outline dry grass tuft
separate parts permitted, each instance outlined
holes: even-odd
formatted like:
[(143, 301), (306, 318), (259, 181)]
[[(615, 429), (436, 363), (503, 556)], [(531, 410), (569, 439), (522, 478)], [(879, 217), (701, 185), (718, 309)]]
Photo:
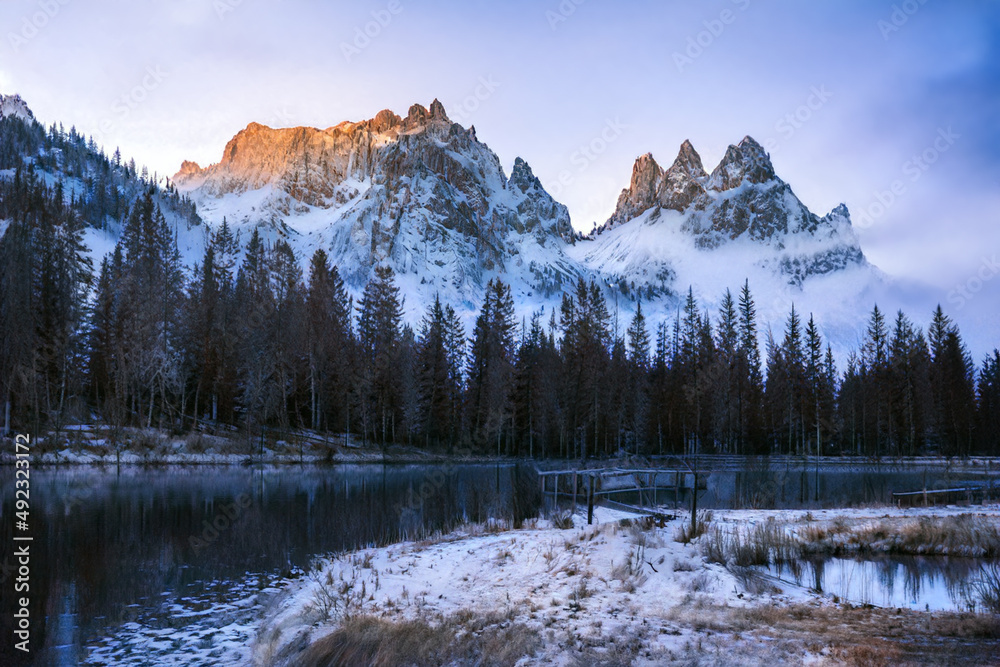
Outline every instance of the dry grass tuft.
[(1000, 556), (1000, 524), (993, 518), (968, 514), (943, 517), (923, 517), (901, 521), (885, 519), (850, 528), (842, 521), (826, 528), (809, 526), (797, 532), (805, 551), (816, 553), (864, 553), (868, 552), (919, 555), (944, 555), (991, 558)]
[(875, 641), (877, 642), (855, 645), (840, 651), (843, 664), (853, 667), (890, 667), (900, 664), (902, 657), (898, 648), (890, 643)]
[(740, 567), (755, 566), (766, 566), (774, 563), (790, 561), (801, 555), (799, 546), (784, 528), (775, 522), (769, 521), (755, 525), (750, 531), (726, 530), (717, 527), (709, 534), (709, 538), (703, 545), (704, 555), (712, 562)]
[(568, 510), (566, 511), (556, 512), (551, 515), (550, 519), (554, 527), (563, 530), (571, 529), (574, 527), (573, 514)]
[(304, 653), (296, 658), (294, 664), (304, 667), (353, 667), (359, 665), (378, 667), (440, 666), (455, 664), (473, 664), (487, 667), (512, 665), (523, 658), (532, 656), (540, 644), (539, 633), (521, 624), (511, 623), (505, 615), (478, 616), (470, 612), (460, 613), (431, 623), (421, 619), (396, 622), (370, 616), (360, 616), (346, 620), (338, 629), (309, 646)]
[(675, 541), (680, 543), (687, 544), (708, 532), (710, 528), (713, 517), (711, 510), (699, 514), (693, 527), (686, 521), (681, 524), (677, 530), (674, 537)]

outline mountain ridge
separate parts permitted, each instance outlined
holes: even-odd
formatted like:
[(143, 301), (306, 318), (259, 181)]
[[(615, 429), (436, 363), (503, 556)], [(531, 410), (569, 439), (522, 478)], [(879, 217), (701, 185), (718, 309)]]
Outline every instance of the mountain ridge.
[[(469, 325), (489, 280), (497, 277), (511, 285), (520, 317), (541, 309), (556, 310), (563, 292), (578, 280), (595, 281), (627, 318), (639, 302), (649, 318), (672, 319), (690, 285), (707, 309), (715, 309), (727, 289), (735, 291), (748, 279), (768, 322), (780, 323), (793, 302), (803, 312), (816, 311), (821, 325), (842, 333), (839, 349), (850, 349), (858, 326), (875, 302), (893, 304), (891, 280), (865, 259), (844, 204), (821, 217), (810, 212), (775, 171), (766, 152), (749, 136), (729, 148), (720, 163), (709, 173), (691, 142), (683, 141), (672, 164), (664, 170), (649, 153), (639, 157), (613, 216), (590, 237), (573, 231), (568, 209), (552, 197), (526, 161), (516, 157), (508, 177), (495, 153), (477, 137), (475, 128), (451, 122), (443, 105), (436, 99), (427, 107), (412, 104), (405, 116), (384, 109), (365, 121), (344, 121), (326, 128), (271, 128), (253, 121), (228, 141), (218, 163), (204, 167), (186, 160), (166, 188), (190, 201), (193, 225), (171, 214), (184, 263), (189, 269), (200, 262), (206, 231), (226, 220), (237, 230), (257, 229), (266, 241), (288, 240), (304, 269), (314, 250), (323, 249), (337, 263), (350, 291), (357, 297), (377, 265), (391, 265), (406, 299), (406, 320), (416, 326), (435, 297), (454, 305)], [(99, 231), (87, 232), (96, 265), (115, 242), (116, 221), (90, 221)], [(67, 191), (80, 197), (86, 183), (74, 176)], [(46, 177), (53, 182), (65, 177), (54, 171)]]

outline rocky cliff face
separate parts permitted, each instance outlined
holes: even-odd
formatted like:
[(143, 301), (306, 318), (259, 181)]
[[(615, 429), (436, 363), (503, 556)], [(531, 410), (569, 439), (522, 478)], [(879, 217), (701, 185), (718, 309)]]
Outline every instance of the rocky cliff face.
[(418, 292), (437, 292), (474, 303), (488, 278), (500, 274), (525, 293), (552, 293), (579, 271), (562, 251), (576, 241), (567, 209), (546, 192), (525, 161), (518, 158), (508, 179), (496, 155), (476, 137), (475, 130), (450, 121), (442, 104), (436, 100), (427, 108), (415, 104), (403, 118), (386, 109), (368, 121), (343, 123), (327, 129), (306, 128), (274, 129), (252, 123), (228, 142), (220, 162), (205, 169), (186, 161), (173, 179), (180, 189), (190, 193), (206, 218), (220, 222), (223, 216), (239, 226), (255, 225), (290, 239), (304, 254), (321, 245), (329, 251), (349, 280), (360, 286), (376, 264), (389, 263), (403, 279), (416, 283)]

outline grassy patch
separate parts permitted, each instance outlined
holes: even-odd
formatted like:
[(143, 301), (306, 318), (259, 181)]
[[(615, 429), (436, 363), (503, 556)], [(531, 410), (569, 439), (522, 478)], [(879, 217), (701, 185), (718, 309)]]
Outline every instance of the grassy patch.
[(757, 566), (765, 566), (775, 563), (785, 562), (801, 556), (799, 545), (783, 526), (772, 520), (756, 525), (746, 532), (738, 529), (728, 530), (718, 527), (712, 530), (707, 541), (703, 545), (703, 552), (709, 561), (738, 567)]
[(512, 665), (524, 657), (533, 655), (540, 643), (538, 633), (524, 625), (510, 622), (506, 616), (499, 615), (479, 616), (466, 612), (439, 619), (432, 623), (422, 619), (395, 622), (371, 616), (360, 616), (348, 619), (335, 631), (312, 644), (293, 663), (305, 667), (344, 667), (360, 665), (375, 667), (401, 667), (415, 665), (440, 666), (454, 664), (473, 664), (487, 666)]
[(849, 528), (842, 521), (826, 528), (811, 526), (797, 533), (805, 551), (816, 553), (833, 553), (868, 552), (915, 555), (943, 555), (992, 558), (1000, 556), (1000, 524), (995, 518), (964, 514), (947, 517), (924, 517), (900, 520), (883, 519)]

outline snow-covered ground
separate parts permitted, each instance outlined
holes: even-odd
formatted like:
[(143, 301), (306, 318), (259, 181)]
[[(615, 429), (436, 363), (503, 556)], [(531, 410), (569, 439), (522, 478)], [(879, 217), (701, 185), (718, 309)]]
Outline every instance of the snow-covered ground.
[[(126, 429), (117, 446), (111, 441), (109, 429), (93, 425), (71, 425), (63, 428), (57, 436), (49, 432), (44, 443), (33, 445), (33, 462), (37, 464), (110, 465), (116, 464), (143, 465), (153, 464), (190, 465), (199, 464), (222, 465), (241, 465), (251, 460), (256, 463), (275, 464), (303, 463), (309, 464), (406, 462), (435, 462), (442, 458), (418, 448), (394, 445), (386, 449), (375, 446), (363, 446), (355, 436), (335, 435), (322, 435), (312, 431), (293, 431), (279, 437), (273, 435), (262, 445), (257, 437), (251, 442), (238, 433), (222, 436), (194, 433), (179, 438), (159, 429)], [(0, 465), (14, 463), (13, 447), (0, 450)], [(471, 456), (461, 458), (462, 462), (491, 459)]]
[[(252, 651), (255, 665), (294, 664), (306, 646), (335, 630), (342, 618), (369, 615), (393, 621), (424, 620), (430, 623), (462, 615), (483, 616), (500, 614), (507, 624), (520, 624), (542, 640), (534, 656), (518, 664), (585, 664), (627, 654), (631, 664), (670, 664), (691, 655), (703, 658), (724, 645), (747, 654), (747, 661), (726, 664), (753, 664), (795, 656), (796, 663), (823, 662), (831, 653), (821, 642), (810, 648), (792, 641), (761, 650), (737, 629), (729, 633), (704, 632), (708, 619), (750, 608), (835, 607), (834, 601), (789, 582), (768, 578), (765, 586), (751, 586), (724, 566), (708, 562), (698, 540), (685, 545), (674, 539), (689, 515), (640, 525), (635, 515), (597, 507), (593, 526), (576, 514), (573, 528), (561, 529), (542, 519), (523, 529), (498, 532), (475, 526), (435, 541), (413, 542), (333, 557), (319, 564), (311, 575), (291, 585), (267, 615)], [(761, 522), (778, 521), (787, 528), (841, 521), (858, 522), (918, 516), (949, 516), (975, 511), (1000, 522), (1000, 507), (970, 509), (950, 507), (910, 510), (887, 508), (835, 510), (714, 511), (713, 524), (729, 530), (745, 530)]]

